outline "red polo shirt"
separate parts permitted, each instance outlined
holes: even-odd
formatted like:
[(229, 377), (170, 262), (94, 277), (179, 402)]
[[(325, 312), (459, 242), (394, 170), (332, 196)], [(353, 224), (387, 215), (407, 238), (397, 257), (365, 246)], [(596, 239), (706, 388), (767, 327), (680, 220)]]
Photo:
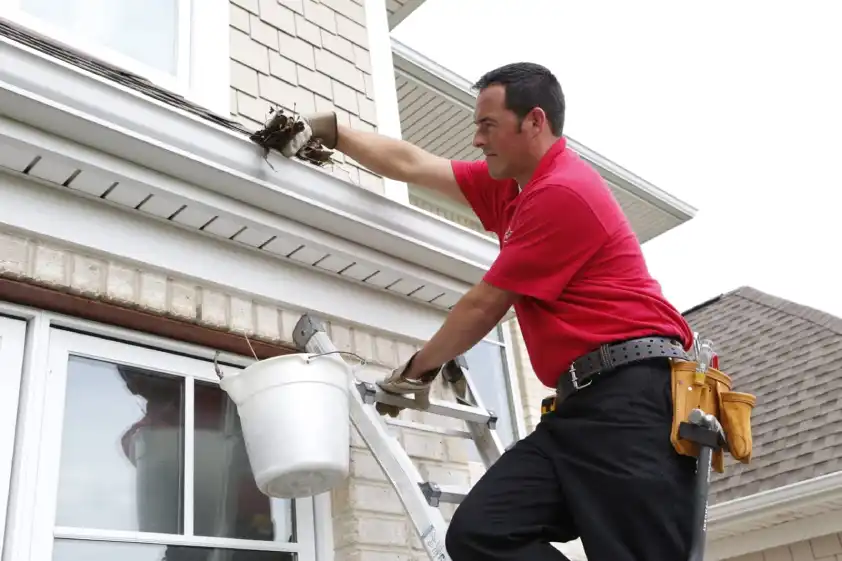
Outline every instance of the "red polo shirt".
[(534, 371), (545, 386), (554, 388), (560, 373), (567, 370), (572, 361), (606, 343), (650, 335), (676, 336), (688, 349), (692, 342), (692, 331), (679, 312), (664, 298), (659, 283), (650, 276), (636, 236), (608, 186), (594, 169), (567, 146), (563, 137), (551, 147), (540, 162), (530, 182), (520, 192), (514, 180), (497, 181), (489, 177), (486, 161), (453, 161), (452, 166), (458, 184), (486, 230), (496, 233), (501, 243), (500, 254), (484, 278), (488, 284), (523, 295), (514, 306)]

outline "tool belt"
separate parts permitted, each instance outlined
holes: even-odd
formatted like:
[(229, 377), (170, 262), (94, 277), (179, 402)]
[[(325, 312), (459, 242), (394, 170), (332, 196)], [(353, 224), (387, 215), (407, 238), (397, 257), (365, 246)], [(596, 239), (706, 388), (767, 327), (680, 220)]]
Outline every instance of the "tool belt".
[[(673, 421), (671, 433), (671, 442), (678, 453), (685, 456), (698, 457), (699, 445), (679, 437), (679, 427), (680, 423), (689, 421), (690, 412), (697, 408), (707, 414), (711, 414), (719, 420), (726, 438), (728, 451), (735, 460), (747, 464), (751, 461), (753, 445), (751, 422), (751, 414), (756, 404), (756, 396), (748, 393), (731, 391), (732, 383), (730, 376), (716, 369), (708, 367), (705, 372), (696, 373), (698, 362), (673, 359), (671, 369), (673, 408)], [(724, 454), (721, 448), (714, 451), (712, 458), (712, 467), (719, 473), (724, 473)]]
[[(673, 415), (671, 441), (677, 453), (698, 458), (699, 450), (698, 444), (679, 438), (680, 423), (689, 421), (690, 412), (697, 408), (708, 414), (712, 414), (719, 420), (727, 439), (729, 452), (738, 462), (750, 463), (752, 452), (751, 414), (757, 399), (753, 394), (732, 391), (732, 381), (728, 375), (709, 366), (703, 373), (696, 373), (698, 363), (691, 360), (680, 344), (672, 339), (661, 337), (647, 337), (614, 344), (607, 344), (573, 362), (568, 370), (559, 377), (556, 394), (543, 399), (541, 405), (541, 417), (552, 412), (569, 396), (588, 387), (600, 378), (621, 367), (652, 358), (669, 358), (671, 365), (671, 380)], [(712, 467), (719, 473), (724, 472), (723, 450), (719, 449), (713, 452)]]

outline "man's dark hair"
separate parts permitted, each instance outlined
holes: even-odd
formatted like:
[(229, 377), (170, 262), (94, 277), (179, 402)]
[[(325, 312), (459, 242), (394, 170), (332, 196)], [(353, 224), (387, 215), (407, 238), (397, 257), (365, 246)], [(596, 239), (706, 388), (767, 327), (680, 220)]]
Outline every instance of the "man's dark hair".
[(522, 120), (530, 110), (539, 107), (546, 113), (552, 133), (556, 136), (562, 136), (565, 114), (565, 101), (563, 91), (556, 77), (545, 67), (536, 63), (520, 62), (505, 65), (486, 73), (474, 84), (474, 88), (481, 90), (493, 85), (502, 85), (505, 89), (505, 98), (506, 108), (512, 111)]

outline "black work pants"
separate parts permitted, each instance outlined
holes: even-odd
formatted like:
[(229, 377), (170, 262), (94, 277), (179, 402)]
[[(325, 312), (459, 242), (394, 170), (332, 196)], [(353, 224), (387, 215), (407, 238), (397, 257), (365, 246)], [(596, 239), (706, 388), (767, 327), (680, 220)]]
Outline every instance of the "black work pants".
[(453, 561), (560, 561), (568, 559), (549, 543), (570, 541), (580, 537), (589, 561), (681, 561), (689, 558), (693, 507), (695, 459), (676, 454), (670, 440), (672, 416), (669, 363), (663, 359), (652, 359), (617, 370), (563, 401), (555, 412), (545, 416), (534, 432), (508, 450), (483, 476), (455, 511), (446, 538), (446, 548)]

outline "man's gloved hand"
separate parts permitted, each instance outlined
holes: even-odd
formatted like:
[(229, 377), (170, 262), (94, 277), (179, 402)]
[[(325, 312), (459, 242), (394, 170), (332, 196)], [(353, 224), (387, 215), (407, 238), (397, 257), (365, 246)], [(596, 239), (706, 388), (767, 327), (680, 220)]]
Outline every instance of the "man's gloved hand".
[[(419, 409), (427, 409), (430, 403), (429, 395), (432, 383), (441, 371), (441, 367), (423, 372), (419, 377), (415, 378), (416, 374), (412, 370), (412, 365), (417, 353), (404, 364), (393, 370), (389, 376), (376, 383), (384, 392), (398, 395), (413, 394), (413, 399)], [(397, 417), (403, 407), (385, 404), (378, 402), (375, 407), (381, 415), (386, 414), (392, 417)], [(407, 373), (413, 374), (413, 378), (406, 378)]]
[(326, 148), (332, 150), (336, 147), (338, 134), (337, 117), (336, 112), (325, 112), (308, 115), (303, 115), (299, 117), (303, 124), (303, 129), (292, 136), (286, 145), (280, 150), (283, 155), (287, 157), (291, 157), (297, 154), (311, 139), (319, 141)]
[(328, 162), (337, 143), (338, 133), (337, 116), (335, 112), (324, 112), (301, 116), (291, 116), (278, 109), (267, 123), (264, 128), (252, 134), (249, 138), (267, 150), (273, 149), (288, 158), (295, 156), (316, 165), (323, 165)]

